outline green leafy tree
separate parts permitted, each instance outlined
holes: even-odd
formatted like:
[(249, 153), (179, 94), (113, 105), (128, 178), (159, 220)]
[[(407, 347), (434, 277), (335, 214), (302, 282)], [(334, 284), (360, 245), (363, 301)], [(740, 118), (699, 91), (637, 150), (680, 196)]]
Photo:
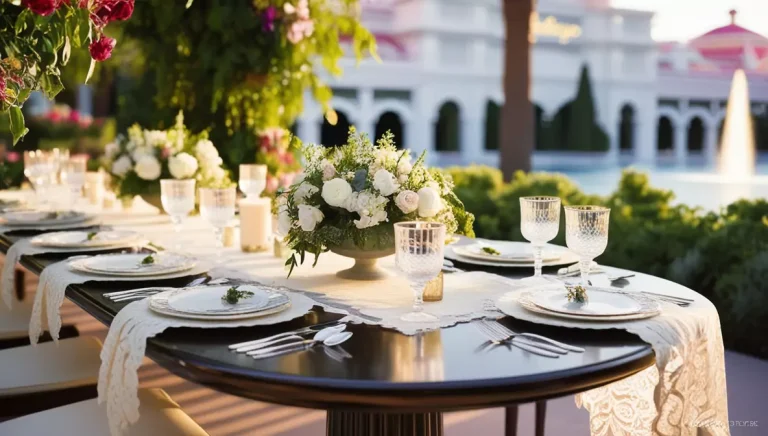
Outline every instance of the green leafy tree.
[(165, 0), (143, 0), (124, 29), (125, 33), (140, 49), (146, 68), (134, 81), (120, 85), (120, 122), (124, 126), (137, 122), (146, 127), (167, 127), (178, 110), (183, 110), (187, 124), (192, 131), (209, 130), (211, 139), (222, 151), (222, 155), (232, 169), (236, 164), (255, 160), (260, 138), (265, 129), (290, 126), (302, 111), (304, 93), (308, 88), (323, 107), (330, 122), (335, 122), (336, 116), (330, 107), (331, 89), (319, 76), (322, 69), (334, 76), (342, 73), (338, 62), (344, 54), (342, 39), (349, 40), (351, 52), (359, 59), (366, 53), (375, 53), (375, 38), (359, 23), (359, 0), (323, 1), (287, 0), (195, 0), (188, 9), (177, 7), (176, 2)]

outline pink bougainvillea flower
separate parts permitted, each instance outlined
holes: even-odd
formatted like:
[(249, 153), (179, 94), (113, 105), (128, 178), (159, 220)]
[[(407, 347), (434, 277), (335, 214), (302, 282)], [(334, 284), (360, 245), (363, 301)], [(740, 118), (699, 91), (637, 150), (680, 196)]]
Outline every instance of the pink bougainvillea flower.
[(45, 16), (51, 15), (61, 4), (61, 0), (23, 0), (22, 5), (38, 15)]
[(98, 40), (91, 43), (89, 47), (89, 50), (92, 58), (97, 61), (103, 61), (107, 59), (111, 56), (113, 50), (116, 44), (116, 40), (102, 35)]

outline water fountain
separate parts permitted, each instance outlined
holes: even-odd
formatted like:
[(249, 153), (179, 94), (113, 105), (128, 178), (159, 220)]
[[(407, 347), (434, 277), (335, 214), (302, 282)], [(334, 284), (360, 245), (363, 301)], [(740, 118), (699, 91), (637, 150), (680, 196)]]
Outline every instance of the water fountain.
[(747, 79), (743, 70), (739, 69), (734, 73), (727, 105), (726, 114), (721, 141), (718, 173), (722, 176), (732, 180), (743, 180), (751, 178), (755, 171), (755, 143)]

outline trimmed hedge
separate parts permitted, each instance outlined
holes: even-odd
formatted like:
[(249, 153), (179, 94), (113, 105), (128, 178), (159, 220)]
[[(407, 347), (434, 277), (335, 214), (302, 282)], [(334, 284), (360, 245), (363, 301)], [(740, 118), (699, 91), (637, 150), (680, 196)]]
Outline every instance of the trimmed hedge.
[[(542, 173), (517, 173), (509, 183), (503, 183), (501, 174), (496, 168), (473, 166), (445, 169), (454, 178), (457, 194), (476, 217), (475, 230), (478, 237), (524, 241), (520, 232), (519, 197), (530, 195), (553, 195), (561, 198), (564, 205), (595, 204), (612, 207), (609, 245), (598, 261), (607, 265), (639, 271), (672, 280), (697, 291), (711, 300), (719, 311), (726, 348), (768, 359), (768, 338), (761, 333), (768, 332), (768, 203), (764, 200), (738, 201), (717, 212), (708, 212), (683, 205), (671, 205), (675, 195), (670, 191), (652, 188), (645, 173), (625, 171), (617, 188), (609, 197), (585, 195), (572, 181), (563, 175)], [(561, 218), (561, 231), (553, 243), (565, 245), (564, 218)]]

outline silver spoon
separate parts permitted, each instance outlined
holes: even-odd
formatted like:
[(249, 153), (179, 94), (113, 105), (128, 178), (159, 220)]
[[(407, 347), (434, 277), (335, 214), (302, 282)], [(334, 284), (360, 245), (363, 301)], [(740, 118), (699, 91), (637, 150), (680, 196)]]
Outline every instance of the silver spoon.
[(281, 345), (273, 347), (256, 350), (246, 353), (255, 358), (269, 357), (287, 352), (289, 352), (305, 350), (319, 343), (321, 343), (327, 346), (334, 346), (342, 343), (349, 339), (352, 335), (352, 332), (346, 331), (335, 333), (321, 341), (314, 339), (306, 340), (296, 343)]
[[(241, 347), (235, 349), (236, 352), (246, 352), (266, 348), (282, 342), (288, 341), (289, 340), (294, 341), (296, 340), (301, 341), (304, 339), (300, 336), (295, 334), (268, 341)], [(346, 324), (341, 324), (334, 326), (325, 328), (318, 331), (313, 338), (312, 340), (323, 341), (336, 333), (343, 332), (346, 328)]]

